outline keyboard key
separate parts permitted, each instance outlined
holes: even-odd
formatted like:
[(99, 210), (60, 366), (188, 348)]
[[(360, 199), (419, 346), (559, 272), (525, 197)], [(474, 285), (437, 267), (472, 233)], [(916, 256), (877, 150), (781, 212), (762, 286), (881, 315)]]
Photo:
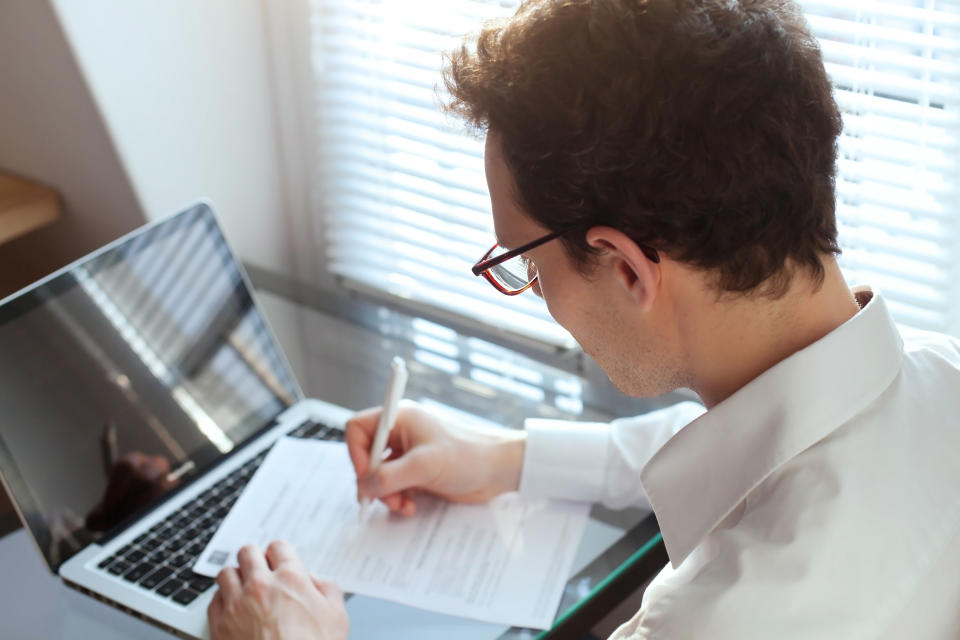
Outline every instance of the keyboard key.
[(193, 573), (192, 565), (182, 570), (178, 573), (176, 577), (181, 580), (188, 582), (193, 579), (200, 577), (200, 574)]
[(187, 605), (199, 596), (201, 594), (188, 589), (182, 589), (173, 595), (172, 599), (176, 602), (183, 605)]
[(132, 563), (138, 563), (144, 559), (146, 555), (143, 551), (137, 548), (133, 548), (124, 554), (124, 558), (128, 561)]
[(222, 495), (216, 505), (212, 505), (206, 516), (208, 518), (214, 518), (214, 512), (220, 508), (226, 506), (229, 508), (236, 499), (239, 494), (237, 493), (231, 493)]
[(206, 545), (198, 542), (191, 545), (185, 549), (186, 552), (194, 556), (198, 555), (202, 552)]
[(179, 529), (172, 526), (167, 526), (154, 533), (154, 537), (155, 537), (161, 540), (165, 540), (175, 536)]
[(182, 553), (174, 556), (168, 559), (167, 562), (168, 565), (176, 569), (180, 569), (193, 559), (191, 555)]
[(187, 544), (188, 540), (181, 537), (177, 538), (168, 541), (163, 548), (171, 552), (178, 552)]
[(162, 545), (161, 541), (154, 538), (149, 538), (140, 542), (140, 546), (144, 549), (148, 551), (153, 551)]
[(140, 585), (148, 589), (153, 589), (169, 578), (172, 574), (173, 570), (167, 567), (160, 567), (145, 577), (140, 581)]
[(146, 556), (146, 561), (156, 565), (163, 564), (169, 557), (170, 553), (162, 549), (160, 549)]
[(203, 529), (197, 526), (193, 526), (184, 532), (181, 537), (189, 540), (194, 539), (200, 535), (204, 533)]
[(136, 582), (155, 569), (155, 565), (147, 562), (142, 562), (122, 575), (124, 579), (131, 582)]
[(98, 564), (98, 568), (103, 569), (115, 561), (118, 558), (114, 555), (112, 555), (107, 557)]
[(160, 595), (165, 596), (169, 596), (183, 588), (184, 584), (178, 579), (174, 578), (175, 579), (170, 579), (162, 583), (155, 591)]
[(122, 560), (118, 560), (113, 564), (109, 566), (108, 571), (112, 574), (116, 575), (120, 575), (124, 573), (129, 570), (132, 565), (127, 562)]
[(189, 588), (200, 593), (202, 593), (211, 587), (215, 583), (214, 579), (207, 577), (202, 577), (189, 581)]
[(336, 442), (341, 442), (345, 440), (345, 433), (343, 430), (334, 428), (329, 428), (323, 435), (323, 439)]
[[(145, 540), (152, 535), (148, 532), (140, 535), (136, 537), (133, 541), (135, 544), (139, 544), (143, 542)], [(161, 522), (161, 525), (157, 527), (159, 529), (162, 524)]]
[(317, 426), (315, 422), (309, 419), (303, 422), (291, 431), (289, 435), (297, 437), (302, 437), (308, 435), (313, 432)]

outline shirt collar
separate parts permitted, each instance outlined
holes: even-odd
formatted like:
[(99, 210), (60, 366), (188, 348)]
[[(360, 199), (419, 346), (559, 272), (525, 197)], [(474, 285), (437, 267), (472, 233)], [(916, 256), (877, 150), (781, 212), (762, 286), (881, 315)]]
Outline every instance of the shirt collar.
[(651, 459), (641, 473), (641, 481), (654, 509), (672, 565), (677, 568), (706, 535), (742, 501), (748, 493), (782, 465), (848, 421), (882, 393), (898, 374), (903, 353), (903, 342), (881, 297), (865, 288), (854, 290), (863, 308), (858, 314), (819, 340), (779, 362), (674, 435)]

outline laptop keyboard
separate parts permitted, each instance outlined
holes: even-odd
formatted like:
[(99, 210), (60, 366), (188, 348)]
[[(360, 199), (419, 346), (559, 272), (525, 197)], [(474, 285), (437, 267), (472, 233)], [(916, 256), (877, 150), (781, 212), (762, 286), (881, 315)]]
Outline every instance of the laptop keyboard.
[[(243, 489), (267, 454), (267, 450), (248, 461), (163, 520), (98, 564), (98, 568), (182, 605), (187, 605), (215, 584), (214, 579), (192, 572), (192, 566)], [(306, 421), (288, 434), (295, 437), (342, 441), (344, 436), (342, 431), (313, 421)]]

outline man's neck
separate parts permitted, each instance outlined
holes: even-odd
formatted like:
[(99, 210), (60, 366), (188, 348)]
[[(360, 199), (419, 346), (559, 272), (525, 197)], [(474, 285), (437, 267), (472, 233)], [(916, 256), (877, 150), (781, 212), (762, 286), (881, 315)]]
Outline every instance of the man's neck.
[(819, 288), (805, 272), (795, 274), (788, 293), (776, 300), (763, 297), (743, 297), (710, 305), (688, 332), (689, 371), (694, 388), (708, 408), (718, 404), (765, 371), (792, 354), (817, 341), (854, 316), (860, 308), (844, 279), (834, 258), (824, 260), (825, 279)]

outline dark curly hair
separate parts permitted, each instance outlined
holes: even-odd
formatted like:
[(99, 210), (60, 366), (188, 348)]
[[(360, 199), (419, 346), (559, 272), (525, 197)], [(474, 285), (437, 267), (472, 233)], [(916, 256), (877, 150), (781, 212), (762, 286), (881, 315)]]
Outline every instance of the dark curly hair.
[(797, 6), (789, 0), (528, 0), (510, 20), (486, 24), (475, 43), (448, 54), (443, 79), (452, 98), (445, 108), (464, 117), (479, 133), (490, 129), (501, 136), (503, 156), (515, 181), (517, 203), (535, 220), (550, 230), (583, 229), (562, 237), (568, 253), (585, 274), (596, 251), (585, 242), (587, 228), (607, 224), (688, 264), (713, 272), (720, 290), (778, 296), (786, 291), (794, 265), (808, 268), (818, 283), (823, 281), (822, 255), (839, 253), (835, 215), (835, 166), (841, 118), (818, 46)]

